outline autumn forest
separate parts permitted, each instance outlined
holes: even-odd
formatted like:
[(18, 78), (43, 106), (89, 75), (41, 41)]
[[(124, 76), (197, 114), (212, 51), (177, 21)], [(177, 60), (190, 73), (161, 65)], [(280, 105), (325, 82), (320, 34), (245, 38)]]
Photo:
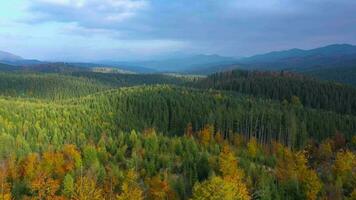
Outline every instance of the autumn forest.
[(67, 70), (59, 72), (17, 71), (2, 70), (0, 76), (0, 200), (29, 199), (48, 200), (52, 199), (95, 200), (161, 200), (176, 199), (207, 200), (212, 199), (240, 200), (259, 199), (263, 200), (332, 199), (356, 199), (356, 135), (356, 89), (352, 86), (321, 80), (290, 72), (269, 72), (236, 70), (204, 76), (160, 74), (133, 74)]

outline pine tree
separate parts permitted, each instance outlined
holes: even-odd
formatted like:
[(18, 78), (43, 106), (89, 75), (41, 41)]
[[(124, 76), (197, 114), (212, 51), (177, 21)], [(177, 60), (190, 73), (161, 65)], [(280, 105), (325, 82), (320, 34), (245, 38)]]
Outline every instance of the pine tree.
[(63, 192), (62, 192), (67, 198), (71, 198), (74, 192), (74, 180), (70, 174), (68, 174), (64, 177), (63, 184)]

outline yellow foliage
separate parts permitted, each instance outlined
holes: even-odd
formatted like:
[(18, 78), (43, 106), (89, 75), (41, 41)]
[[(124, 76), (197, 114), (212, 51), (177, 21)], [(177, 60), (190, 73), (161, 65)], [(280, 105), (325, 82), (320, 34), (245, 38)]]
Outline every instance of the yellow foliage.
[(304, 174), (300, 174), (300, 176), (303, 176), (302, 183), (303, 184), (306, 191), (306, 196), (308, 200), (316, 200), (317, 198), (317, 196), (320, 191), (322, 187), (322, 184), (315, 171), (313, 170), (307, 170)]
[(196, 183), (193, 189), (193, 196), (191, 200), (240, 200), (251, 199), (248, 197), (246, 197), (240, 194), (236, 191), (236, 185), (234, 185), (234, 183), (227, 181), (219, 177), (213, 177), (208, 180), (201, 183)]
[(244, 173), (238, 168), (237, 164), (238, 164), (237, 160), (235, 156), (230, 149), (229, 145), (224, 145), (221, 153), (220, 154), (219, 163), (220, 161), (220, 170), (222, 174), (223, 178), (223, 180), (233, 185), (233, 191), (235, 195), (239, 197), (239, 199), (250, 199), (246, 185), (243, 182)]
[(125, 179), (122, 186), (122, 192), (117, 196), (117, 200), (142, 200), (143, 198), (143, 192), (142, 190), (137, 183), (138, 176), (136, 172), (132, 170), (129, 170)]
[(78, 150), (75, 145), (66, 145), (63, 147), (63, 151), (65, 162), (65, 166), (64, 166), (66, 171), (70, 171), (74, 169), (76, 167), (78, 168), (81, 164), (81, 155), (79, 151)]
[(248, 153), (250, 157), (255, 158), (257, 156), (258, 146), (256, 138), (252, 137), (254, 138), (251, 138), (247, 145), (247, 147)]
[(203, 145), (207, 146), (209, 143), (210, 145), (210, 143), (213, 138), (213, 126), (209, 125), (207, 125), (201, 130), (200, 135), (200, 141)]
[(334, 165), (334, 171), (336, 175), (341, 177), (346, 176), (350, 173), (355, 172), (356, 168), (356, 157), (354, 153), (350, 151), (341, 151), (337, 153)]
[(33, 153), (32, 153), (27, 156), (22, 164), (23, 175), (26, 177), (30, 178), (30, 179), (35, 175), (35, 171), (37, 167), (38, 163), (38, 155)]
[(102, 190), (97, 187), (96, 182), (96, 181), (88, 177), (80, 177), (76, 182), (73, 196), (73, 200), (100, 200), (104, 199), (103, 197)]
[(44, 152), (42, 157), (41, 166), (43, 168), (40, 168), (48, 173), (50, 173), (54, 172), (54, 173), (59, 175), (62, 176), (65, 174), (64, 163), (64, 157), (62, 153), (58, 152)]
[(301, 184), (302, 188), (306, 195), (306, 199), (313, 200), (317, 199), (318, 194), (322, 187), (321, 181), (314, 170), (309, 168), (308, 169), (307, 160), (305, 156), (305, 152), (299, 152), (295, 154), (288, 149), (283, 147), (283, 153), (279, 155), (277, 163), (276, 175), (279, 181), (284, 182), (291, 180), (298, 180)]
[(322, 142), (319, 147), (318, 152), (321, 159), (326, 160), (330, 159), (333, 153), (331, 141), (329, 140), (325, 140), (327, 141)]
[(0, 199), (1, 200), (12, 200), (11, 194), (9, 193), (3, 193), (5, 194), (1, 194)]

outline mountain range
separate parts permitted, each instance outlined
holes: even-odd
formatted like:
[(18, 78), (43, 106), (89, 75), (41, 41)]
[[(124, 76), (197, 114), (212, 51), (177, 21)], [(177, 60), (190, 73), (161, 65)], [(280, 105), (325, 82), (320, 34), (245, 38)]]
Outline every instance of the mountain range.
[[(126, 72), (143, 73), (180, 73), (205, 75), (217, 72), (235, 69), (262, 70), (270, 71), (271, 70), (281, 70), (290, 71), (308, 74), (320, 78), (336, 80), (353, 84), (356, 84), (356, 78), (350, 77), (356, 73), (356, 46), (348, 44), (334, 44), (309, 50), (297, 49), (292, 49), (280, 51), (276, 51), (243, 58), (236, 58), (217, 55), (206, 55), (202, 54), (166, 57), (161, 59), (142, 61), (99, 61), (95, 63), (61, 63), (53, 63), (30, 59), (25, 59), (21, 57), (4, 51), (0, 51), (0, 63), (8, 65), (0, 67), (3, 69), (11, 69), (11, 66), (22, 66), (28, 69), (44, 71), (48, 70), (53, 71), (50, 67), (55, 67), (54, 71), (63, 71), (68, 67), (72, 70), (79, 70), (85, 68), (110, 67), (119, 69)], [(334, 74), (328, 74), (328, 70), (334, 72)]]

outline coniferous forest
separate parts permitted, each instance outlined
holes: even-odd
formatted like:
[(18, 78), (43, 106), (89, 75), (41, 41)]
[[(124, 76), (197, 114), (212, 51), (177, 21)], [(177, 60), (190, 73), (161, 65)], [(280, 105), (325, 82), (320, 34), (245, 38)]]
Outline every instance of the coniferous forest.
[(0, 0), (0, 200), (356, 200), (356, 0)]
[(356, 198), (356, 88), (331, 81), (324, 81), (291, 72), (246, 71), (236, 70), (212, 74), (206, 77), (198, 76), (177, 76), (169, 74), (139, 74), (107, 73), (89, 71), (59, 72), (39, 72), (22, 70), (16, 71), (3, 70), (0, 74), (0, 200), (20, 199), (129, 200), (147, 200), (187, 199), (196, 200), (215, 199), (238, 200), (259, 199), (263, 200), (334, 199), (344, 199), (351, 200)]

